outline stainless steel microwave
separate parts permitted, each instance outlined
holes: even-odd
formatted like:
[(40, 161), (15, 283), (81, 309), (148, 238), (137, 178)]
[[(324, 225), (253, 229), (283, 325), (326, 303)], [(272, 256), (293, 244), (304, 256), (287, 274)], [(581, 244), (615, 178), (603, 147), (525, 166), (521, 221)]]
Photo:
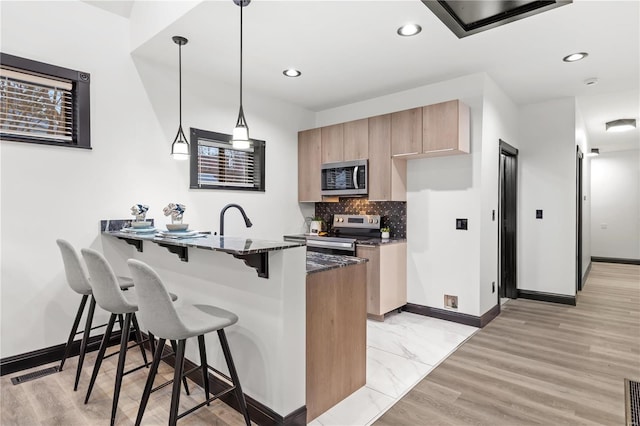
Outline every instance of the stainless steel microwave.
[(321, 169), (321, 194), (330, 196), (349, 195), (355, 195), (360, 196), (368, 194), (368, 160), (356, 160), (355, 161), (328, 163), (322, 164)]

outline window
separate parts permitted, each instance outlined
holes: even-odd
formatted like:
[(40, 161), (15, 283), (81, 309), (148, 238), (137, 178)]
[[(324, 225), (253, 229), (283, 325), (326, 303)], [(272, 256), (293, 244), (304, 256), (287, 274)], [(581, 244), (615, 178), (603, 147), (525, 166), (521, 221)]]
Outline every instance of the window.
[(84, 148), (90, 149), (90, 74), (1, 53), (0, 64), (0, 139), (5, 140)]
[(190, 187), (201, 189), (215, 189), (261, 191), (265, 191), (265, 141), (252, 139), (252, 147), (246, 150), (233, 149), (230, 135), (191, 128), (191, 166)]

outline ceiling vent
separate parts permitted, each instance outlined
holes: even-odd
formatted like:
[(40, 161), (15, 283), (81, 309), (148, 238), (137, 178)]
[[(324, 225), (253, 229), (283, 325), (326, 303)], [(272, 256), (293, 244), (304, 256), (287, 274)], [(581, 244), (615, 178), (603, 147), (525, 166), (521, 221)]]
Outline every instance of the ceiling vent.
[(572, 3), (572, 0), (543, 1), (503, 0), (421, 0), (458, 38), (461, 38), (531, 16), (568, 4)]

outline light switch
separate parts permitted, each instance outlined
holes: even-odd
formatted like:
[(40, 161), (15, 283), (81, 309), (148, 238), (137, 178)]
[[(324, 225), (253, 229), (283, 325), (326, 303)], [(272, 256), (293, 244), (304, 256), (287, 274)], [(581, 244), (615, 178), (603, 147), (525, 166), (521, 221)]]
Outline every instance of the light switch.
[(539, 209), (537, 210), (536, 211), (536, 219), (543, 219), (543, 210)]
[(467, 230), (468, 228), (468, 219), (456, 219), (456, 229), (459, 230)]

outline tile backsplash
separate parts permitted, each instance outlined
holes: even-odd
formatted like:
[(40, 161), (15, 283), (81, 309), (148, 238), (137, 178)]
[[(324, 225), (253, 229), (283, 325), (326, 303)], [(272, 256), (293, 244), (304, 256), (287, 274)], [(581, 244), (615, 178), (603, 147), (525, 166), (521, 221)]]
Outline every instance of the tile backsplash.
[(322, 217), (326, 224), (332, 224), (332, 215), (337, 214), (357, 214), (380, 215), (382, 219), (382, 227), (389, 227), (391, 236), (395, 238), (406, 238), (406, 202), (386, 201), (370, 201), (366, 198), (341, 198), (339, 202), (333, 202), (329, 203), (321, 202), (315, 204), (315, 216)]

